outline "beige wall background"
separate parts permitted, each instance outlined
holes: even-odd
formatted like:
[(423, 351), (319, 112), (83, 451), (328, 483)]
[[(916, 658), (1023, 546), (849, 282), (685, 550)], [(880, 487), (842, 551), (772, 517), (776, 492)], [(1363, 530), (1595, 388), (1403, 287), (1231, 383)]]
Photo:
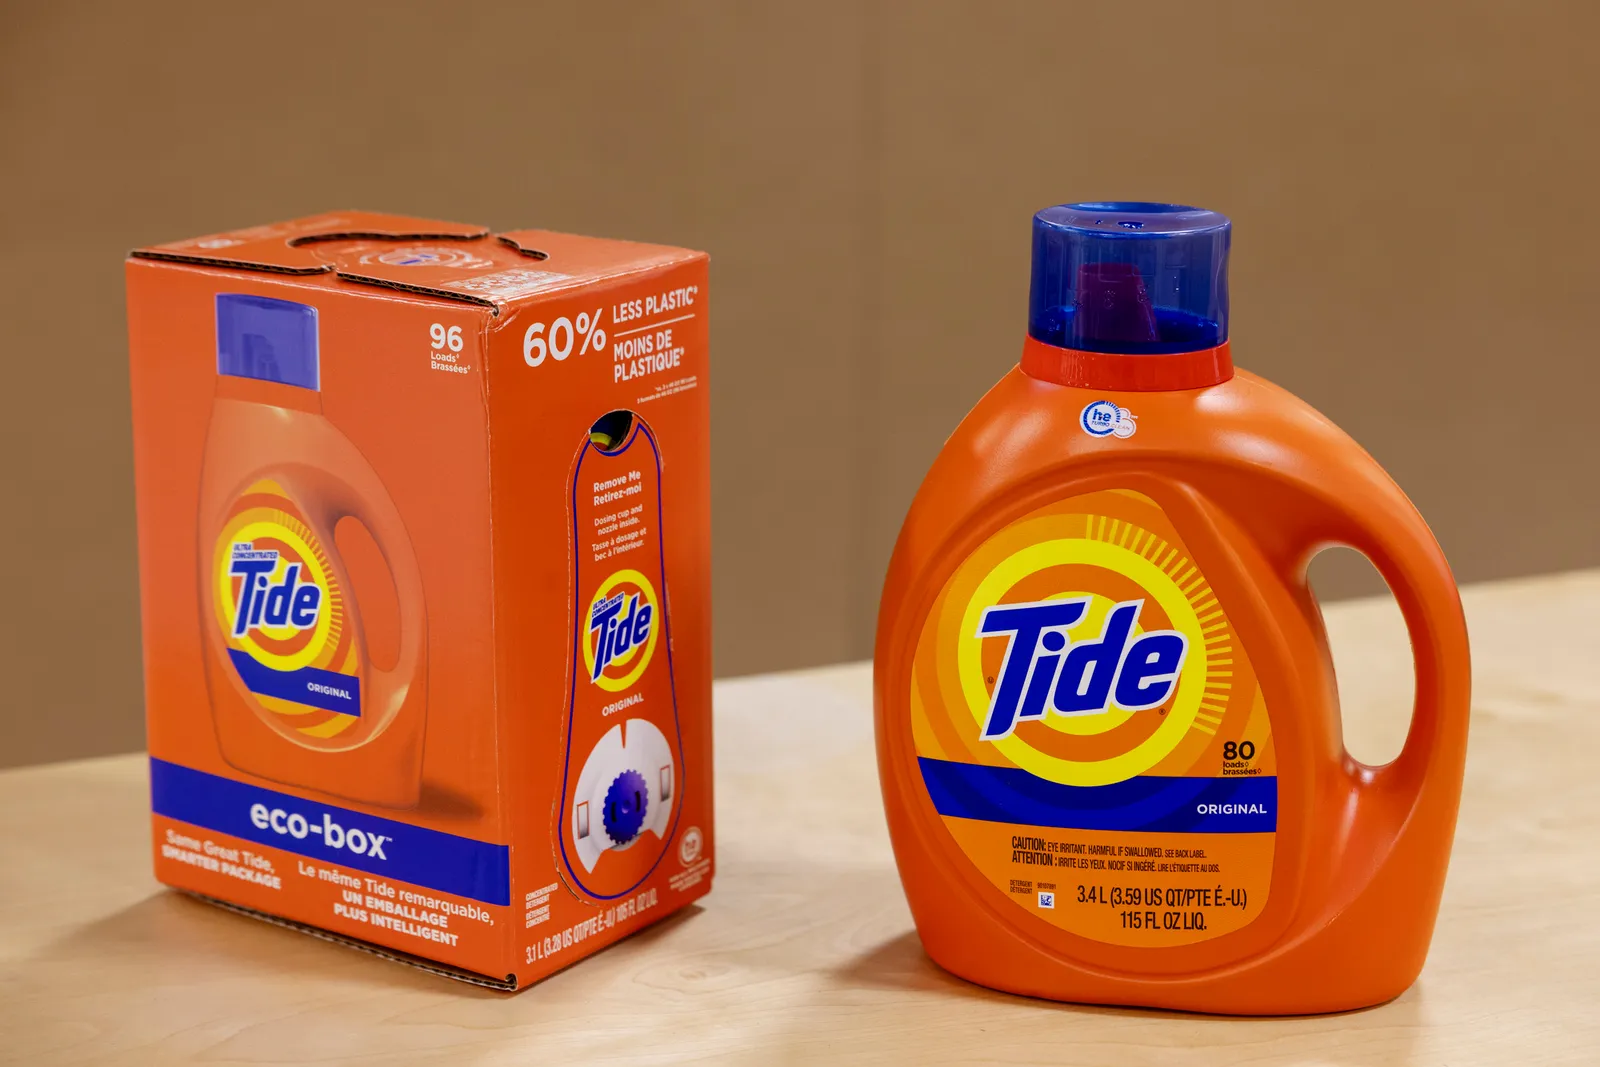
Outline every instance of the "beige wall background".
[[(1600, 430), (1596, 424), (1600, 211), (1594, 191), (1600, 123), (1599, 7), (1589, 3), (955, 3), (286, 3), (147, 3), (10, 3), (0, 9), (0, 443), (0, 678), (0, 765), (132, 749), (142, 744), (141, 688), (121, 258), (131, 246), (348, 206), (507, 226), (532, 225), (702, 247), (712, 252), (717, 664), (724, 676), (868, 656), (880, 579), (904, 510), (944, 437), (983, 390), (1015, 361), (1024, 329), (1030, 213), (1053, 202), (1102, 198), (1182, 200), (1233, 217), (1235, 359), (1309, 398), (1383, 461), (1432, 523), (1463, 581), (1600, 563)], [(1329, 597), (1372, 589), (1360, 566), (1334, 565), (1317, 576)]]

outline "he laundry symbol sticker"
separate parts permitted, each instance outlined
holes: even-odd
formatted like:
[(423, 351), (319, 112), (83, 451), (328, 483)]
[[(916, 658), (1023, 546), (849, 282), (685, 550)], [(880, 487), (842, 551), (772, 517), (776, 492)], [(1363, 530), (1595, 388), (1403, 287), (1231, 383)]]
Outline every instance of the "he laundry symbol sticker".
[(1119, 407), (1108, 400), (1098, 400), (1086, 405), (1081, 414), (1080, 423), (1084, 431), (1093, 437), (1103, 437), (1113, 435), (1119, 438), (1131, 437), (1136, 431), (1136, 417), (1128, 409)]

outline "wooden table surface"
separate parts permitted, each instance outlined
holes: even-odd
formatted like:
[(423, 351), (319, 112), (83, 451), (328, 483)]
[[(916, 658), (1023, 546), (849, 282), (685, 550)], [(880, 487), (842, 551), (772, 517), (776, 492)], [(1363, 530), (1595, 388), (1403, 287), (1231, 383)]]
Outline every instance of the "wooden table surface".
[[(1460, 830), (1433, 950), (1419, 984), (1385, 1007), (1330, 1017), (1248, 1020), (1050, 1004), (993, 993), (946, 975), (922, 954), (894, 872), (875, 778), (867, 664), (728, 681), (717, 685), (719, 873), (713, 894), (689, 910), (516, 996), (474, 989), (250, 920), (163, 890), (150, 877), (145, 760), (133, 755), (0, 773), (0, 1061), (34, 1064), (508, 1064), (732, 1062), (1059, 1063), (1124, 1067), (1283, 1064), (1420, 1065), (1600, 1064), (1600, 570), (1471, 588), (1464, 593), (1475, 648), (1475, 719)], [(1345, 603), (1328, 609), (1353, 752), (1371, 760), (1398, 749), (1409, 704), (1409, 658), (1397, 610), (1386, 600)]]

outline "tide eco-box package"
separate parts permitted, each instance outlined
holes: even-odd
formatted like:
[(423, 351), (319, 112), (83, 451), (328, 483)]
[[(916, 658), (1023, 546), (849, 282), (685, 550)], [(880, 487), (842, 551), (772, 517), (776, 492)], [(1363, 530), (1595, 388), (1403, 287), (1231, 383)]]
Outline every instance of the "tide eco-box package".
[(140, 249), (126, 263), (155, 874), (165, 883), (213, 901), (484, 985), (517, 989), (671, 913), (710, 890), (712, 870), (707, 258), (699, 252), (538, 231), (493, 234), (476, 227), (348, 211)]

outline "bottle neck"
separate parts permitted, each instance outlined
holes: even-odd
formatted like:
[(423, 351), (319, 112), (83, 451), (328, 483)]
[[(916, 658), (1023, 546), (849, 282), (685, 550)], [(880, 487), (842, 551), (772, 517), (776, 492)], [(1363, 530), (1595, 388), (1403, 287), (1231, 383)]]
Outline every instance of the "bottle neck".
[(1213, 348), (1187, 352), (1156, 354), (1135, 354), (1092, 352), (1057, 347), (1038, 340), (1030, 335), (1025, 339), (1020, 368), (1033, 378), (1075, 388), (1149, 392), (1197, 389), (1218, 385), (1233, 378), (1234, 370), (1227, 340)]
[(284, 383), (224, 374), (218, 374), (215, 395), (218, 397), (319, 414), (323, 412), (320, 391)]

